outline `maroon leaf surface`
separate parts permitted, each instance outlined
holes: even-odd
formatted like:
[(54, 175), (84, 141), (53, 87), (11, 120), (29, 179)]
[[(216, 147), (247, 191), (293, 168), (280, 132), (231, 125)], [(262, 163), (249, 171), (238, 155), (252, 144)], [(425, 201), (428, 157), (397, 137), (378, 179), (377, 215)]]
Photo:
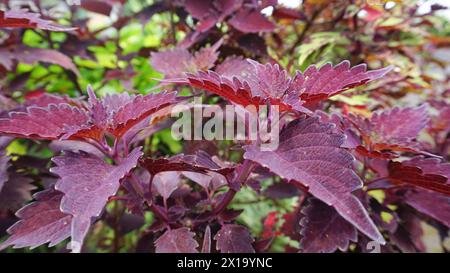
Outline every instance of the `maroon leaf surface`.
[(341, 148), (345, 137), (341, 134), (333, 133), (333, 124), (320, 122), (318, 117), (311, 118), (302, 118), (291, 123), (281, 132), (279, 148), (274, 151), (262, 151), (255, 145), (244, 147), (245, 151), (244, 158), (254, 161), (267, 168), (282, 178), (298, 182), (308, 187), (309, 192), (327, 204), (334, 207), (340, 215), (372, 239), (384, 243), (383, 237), (377, 229), (360, 202), (351, 192), (362, 187), (361, 179), (352, 171), (353, 158), (349, 152)]
[(101, 159), (95, 156), (84, 153), (76, 153), (70, 152), (52, 159), (55, 163), (56, 167), (51, 168), (51, 172), (56, 173), (60, 178), (54, 187), (65, 194), (61, 202), (61, 210), (73, 216), (71, 232), (72, 241), (71, 248), (73, 252), (79, 252), (81, 248), (83, 241), (90, 227), (92, 219), (100, 215), (109, 198), (115, 195), (120, 185), (120, 180), (128, 174), (137, 164), (138, 159), (142, 154), (138, 148), (130, 152), (129, 156), (117, 165), (111, 165), (106, 163)]
[(195, 72), (199, 70), (207, 70), (213, 67), (217, 59), (219, 54), (217, 51), (222, 43), (222, 40), (220, 40), (210, 47), (204, 47), (194, 54), (191, 54), (186, 48), (175, 48), (170, 50), (154, 53), (151, 56), (151, 64), (156, 70), (164, 74), (166, 78), (171, 78), (182, 77), (184, 72)]
[(122, 136), (132, 127), (156, 112), (164, 108), (173, 104), (177, 101), (176, 92), (166, 93), (168, 92), (163, 92), (156, 94), (151, 94), (144, 96), (139, 95), (133, 98), (133, 100), (122, 106), (118, 111), (114, 113), (112, 117), (113, 123), (113, 131), (114, 135), (118, 137)]
[(87, 112), (82, 109), (65, 104), (52, 104), (45, 108), (33, 106), (27, 108), (25, 112), (12, 112), (9, 114), (9, 118), (0, 118), (0, 132), (8, 135), (25, 138), (54, 140), (60, 138), (70, 131), (75, 132), (85, 127), (89, 120)]
[(60, 96), (53, 94), (45, 93), (45, 89), (41, 93), (39, 89), (39, 91), (35, 93), (31, 92), (27, 93), (25, 97), (26, 101), (22, 104), (27, 107), (31, 106), (46, 107), (50, 105), (51, 104), (60, 104), (65, 103), (74, 106), (82, 108), (82, 103), (81, 101), (76, 99), (70, 98), (67, 96)]
[(0, 65), (2, 65), (8, 70), (12, 70), (12, 65), (14, 61), (27, 64), (33, 65), (39, 62), (54, 64), (58, 65), (66, 69), (71, 71), (77, 75), (79, 75), (79, 72), (75, 64), (73, 63), (71, 58), (64, 54), (56, 50), (50, 49), (28, 47), (26, 46), (16, 46), (18, 47), (6, 48), (0, 48), (0, 55), (2, 58), (0, 61)]
[(208, 30), (231, 14), (241, 6), (243, 1), (241, 0), (214, 0), (210, 1), (194, 0), (187, 0), (185, 4), (185, 9), (195, 18), (200, 21), (196, 27), (196, 31), (200, 32), (204, 32)]
[(322, 252), (329, 253), (337, 250), (346, 251), (348, 248), (350, 241), (357, 242), (357, 230), (347, 221), (338, 214), (334, 208), (316, 199), (310, 199), (310, 203), (305, 207), (301, 211), (304, 216), (300, 221), (302, 238), (300, 242), (300, 247), (303, 252), (308, 252), (313, 253)]
[(168, 230), (160, 237), (155, 241), (156, 253), (198, 253), (197, 249), (198, 245), (197, 241), (194, 238), (195, 234), (185, 227), (176, 229)]
[[(37, 104), (50, 103), (47, 107), (30, 106), (23, 110), (10, 112), (8, 118), (0, 118), (0, 132), (7, 135), (25, 138), (54, 140), (61, 139), (69, 139), (76, 140), (84, 138), (89, 138), (99, 141), (108, 132), (118, 138), (122, 137), (129, 129), (148, 118), (160, 110), (177, 102), (176, 93), (168, 93), (164, 92), (156, 94), (151, 94), (144, 96), (140, 95), (136, 96), (120, 95), (107, 96), (104, 100), (98, 100), (95, 96), (92, 90), (88, 89), (90, 105), (88, 110), (84, 109), (81, 105), (72, 100), (65, 98), (58, 99), (47, 96)], [(62, 100), (67, 101), (66, 103), (52, 104)], [(168, 114), (165, 112), (160, 115)]]
[(8, 229), (8, 233), (12, 235), (0, 245), (0, 250), (10, 246), (17, 248), (28, 247), (33, 248), (46, 243), (50, 243), (49, 246), (54, 246), (70, 236), (70, 225), (72, 220), (72, 216), (60, 211), (60, 204), (63, 194), (57, 191), (51, 189), (37, 193), (34, 197), (36, 201), (22, 208), (16, 214), (21, 220)]
[(304, 101), (311, 102), (322, 100), (343, 92), (351, 88), (357, 87), (382, 77), (392, 69), (392, 65), (381, 69), (368, 71), (366, 64), (362, 64), (351, 67), (350, 62), (348, 61), (342, 61), (342, 62), (334, 66), (330, 62), (318, 68), (314, 65), (309, 66), (305, 71), (298, 76), (299, 85), (302, 85), (301, 93), (301, 97)]
[(156, 174), (153, 179), (153, 185), (156, 191), (166, 200), (170, 197), (170, 196), (179, 186), (181, 182), (181, 176), (180, 172), (172, 171), (168, 171), (170, 172), (164, 172)]
[(440, 159), (436, 158), (425, 158), (422, 156), (418, 156), (404, 162), (402, 163), (408, 166), (413, 166), (420, 167), (423, 173), (428, 174), (435, 174), (447, 177), (447, 179), (450, 178), (450, 163), (446, 162), (442, 162)]
[(372, 131), (378, 138), (378, 142), (385, 142), (407, 140), (417, 137), (420, 131), (424, 129), (429, 121), (427, 104), (424, 104), (416, 108), (411, 107), (401, 108), (396, 107), (392, 109), (374, 113), (371, 118), (370, 121), (372, 125)]
[(92, 12), (93, 12), (109, 16), (112, 10), (113, 6), (113, 1), (108, 1), (102, 0), (104, 1), (96, 0), (84, 0), (82, 1), (81, 2), (81, 7)]
[(21, 174), (13, 172), (9, 174), (9, 180), (5, 182), (3, 188), (0, 189), (0, 212), (7, 212), (5, 211), (15, 212), (23, 206), (27, 202), (31, 200), (32, 198), (31, 192), (37, 188), (31, 184), (33, 180)]
[(6, 181), (8, 181), (9, 174), (8, 173), (8, 169), (10, 165), (9, 163), (10, 157), (5, 155), (7, 154), (3, 151), (1, 151), (0, 154), (0, 193)]
[(263, 65), (255, 61), (236, 58), (230, 58), (217, 68), (217, 72), (208, 71), (195, 74), (188, 74), (183, 78), (164, 81), (170, 83), (185, 84), (214, 93), (234, 103), (245, 106), (250, 105), (265, 105), (268, 101), (272, 105), (279, 105), (281, 111), (293, 109), (303, 110), (300, 105), (304, 102), (308, 103), (322, 100), (340, 93), (348, 89), (365, 84), (381, 77), (391, 70), (391, 66), (377, 70), (367, 71), (366, 65), (360, 65), (350, 68), (350, 64), (347, 60), (333, 67), (329, 62), (318, 69), (314, 66), (310, 66), (304, 73), (297, 71), (293, 78), (289, 77), (287, 71), (276, 65), (267, 64)]
[[(164, 82), (170, 83), (183, 84), (208, 91), (220, 96), (231, 102), (245, 107), (251, 105), (257, 107), (261, 105), (266, 105), (266, 101), (270, 101), (270, 98), (263, 98), (253, 95), (250, 87), (248, 83), (242, 81), (235, 77), (231, 79), (221, 76), (215, 72), (211, 71), (204, 72), (200, 71), (195, 74), (186, 74), (186, 78), (166, 80)], [(281, 111), (290, 110), (292, 107), (283, 103), (276, 99), (272, 100), (272, 105), (279, 105)]]
[(245, 33), (249, 33), (266, 32), (273, 31), (275, 28), (275, 24), (270, 21), (262, 14), (260, 10), (256, 9), (248, 8), (242, 8), (227, 22), (232, 26), (238, 30)]
[(215, 236), (214, 238), (216, 241), (216, 247), (220, 252), (225, 253), (254, 253), (255, 251), (252, 245), (254, 240), (251, 236), (247, 228), (243, 226), (234, 224), (227, 224), (222, 226), (222, 227)]
[(234, 171), (234, 167), (223, 167), (214, 162), (210, 156), (205, 152), (199, 151), (194, 155), (187, 155), (181, 154), (168, 158), (159, 158), (157, 159), (147, 158), (141, 161), (143, 167), (147, 169), (151, 175), (154, 175), (161, 172), (176, 171), (193, 172), (200, 173), (215, 172), (224, 176), (230, 175)]
[(12, 10), (4, 11), (0, 10), (0, 28), (35, 28), (47, 30), (52, 31), (71, 31), (77, 28), (73, 28), (61, 26), (49, 20), (45, 20), (40, 18), (40, 14), (29, 12), (23, 9), (18, 10)]
[(415, 191), (411, 191), (406, 194), (405, 201), (406, 203), (420, 212), (430, 216), (434, 218), (440, 222), (450, 228), (450, 197), (437, 193), (425, 190), (417, 190)]
[(450, 184), (447, 183), (447, 177), (440, 174), (436, 172), (428, 173), (429, 170), (420, 168), (410, 164), (406, 163), (390, 161), (388, 165), (389, 177), (388, 176), (389, 181), (395, 184), (405, 185), (411, 185), (422, 188), (442, 193), (450, 196)]
[(369, 148), (369, 152), (389, 150), (403, 152), (414, 152), (419, 153), (419, 147), (414, 141), (420, 131), (425, 128), (429, 120), (427, 104), (424, 104), (418, 107), (395, 108), (386, 110), (379, 112), (375, 112), (370, 119), (365, 118), (358, 116), (350, 115), (349, 117), (361, 133), (365, 143)]

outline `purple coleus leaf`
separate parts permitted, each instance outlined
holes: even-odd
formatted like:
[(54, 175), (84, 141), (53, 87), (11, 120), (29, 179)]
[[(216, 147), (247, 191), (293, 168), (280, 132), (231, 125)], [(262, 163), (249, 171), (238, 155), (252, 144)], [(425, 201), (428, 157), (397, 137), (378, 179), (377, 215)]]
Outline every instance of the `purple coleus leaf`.
[[(133, 127), (146, 119), (160, 110), (177, 102), (176, 93), (174, 92), (169, 93), (165, 92), (155, 94), (132, 96), (125, 94), (119, 94), (110, 96), (106, 96), (103, 100), (98, 100), (91, 88), (88, 88), (89, 100), (90, 107), (89, 108), (94, 128), (98, 128), (104, 133), (108, 132), (118, 138), (122, 137), (125, 133)], [(91, 130), (95, 133), (95, 129)]]
[(172, 78), (181, 76), (184, 71), (189, 71), (195, 67), (192, 62), (193, 57), (190, 52), (186, 49), (182, 48), (175, 48), (167, 51), (152, 53), (151, 58), (151, 64), (154, 69), (164, 74), (166, 78)]
[(228, 21), (229, 24), (238, 30), (245, 33), (249, 32), (253, 33), (265, 31), (272, 31), (276, 26), (266, 18), (261, 12), (261, 10), (268, 6), (276, 4), (276, 1), (264, 1), (266, 2), (250, 1), (246, 2), (241, 0), (225, 0), (217, 1), (187, 0), (184, 7), (193, 17), (200, 21), (196, 27), (196, 32), (205, 32), (226, 19), (236, 11), (237, 11)]
[(72, 215), (60, 212), (60, 204), (63, 194), (57, 191), (50, 189), (38, 193), (34, 195), (36, 201), (20, 209), (16, 214), (21, 220), (9, 228), (8, 233), (12, 235), (0, 245), (0, 250), (10, 246), (17, 248), (27, 247), (34, 248), (48, 242), (50, 247), (59, 243), (70, 236), (70, 228), (72, 219)]
[(241, 8), (228, 22), (231, 26), (240, 31), (246, 33), (269, 32), (275, 30), (275, 24), (266, 18), (261, 12), (260, 8)]
[(301, 87), (300, 93), (301, 99), (307, 102), (313, 102), (325, 99), (343, 92), (351, 88), (363, 85), (374, 80), (381, 78), (394, 67), (390, 66), (375, 70), (367, 71), (367, 64), (362, 64), (351, 67), (350, 62), (346, 60), (334, 66), (329, 62), (318, 68), (314, 65), (309, 66), (303, 73), (297, 71), (296, 75), (298, 83)]
[(126, 176), (137, 164), (139, 157), (143, 154), (138, 147), (117, 165), (111, 165), (106, 163), (101, 159), (95, 156), (84, 153), (76, 153), (70, 152), (52, 159), (57, 166), (50, 169), (54, 173), (60, 177), (55, 186), (56, 189), (64, 193), (61, 203), (61, 210), (65, 213), (69, 214), (73, 216), (71, 231), (72, 242), (71, 243), (71, 248), (73, 252), (79, 252), (85, 237), (89, 230), (93, 218), (99, 217), (108, 200), (108, 198), (115, 195), (120, 185), (120, 180)]
[(214, 172), (210, 172), (207, 174), (192, 172), (188, 172), (184, 171), (182, 172), (181, 172), (183, 176), (198, 184), (204, 188), (204, 189), (208, 190), (210, 189), (214, 191), (222, 187), (223, 186), (227, 185), (227, 180), (224, 176)]
[(168, 230), (160, 237), (155, 241), (156, 253), (198, 253), (197, 249), (198, 245), (197, 241), (194, 238), (195, 234), (185, 227), (176, 229)]
[(264, 65), (252, 60), (241, 60), (237, 58), (230, 58), (217, 67), (217, 72), (208, 71), (206, 72), (200, 71), (196, 74), (187, 73), (183, 78), (167, 80), (165, 82), (170, 83), (185, 84), (214, 93), (232, 102), (243, 106), (252, 105), (256, 106), (270, 104), (279, 106), (280, 111), (295, 109), (302, 111), (306, 110), (300, 106), (304, 103), (316, 102), (338, 94), (348, 89), (362, 85), (381, 77), (391, 70), (391, 66), (377, 70), (367, 71), (366, 65), (359, 65), (352, 68), (347, 60), (333, 67), (329, 62), (318, 69), (314, 66), (308, 67), (304, 73), (297, 71), (294, 77), (290, 77), (286, 71), (277, 65), (268, 64)]
[(417, 156), (413, 158), (403, 162), (404, 165), (419, 167), (422, 171), (423, 173), (428, 174), (434, 174), (444, 176), (448, 178), (446, 179), (450, 178), (450, 163), (446, 162), (442, 162), (441, 159), (435, 158), (426, 158), (422, 156)]
[(117, 137), (121, 137), (132, 127), (158, 111), (173, 104), (177, 102), (176, 93), (174, 92), (170, 93), (162, 92), (163, 93), (152, 94), (144, 96), (139, 95), (137, 96), (133, 96), (131, 101), (120, 108), (113, 114), (112, 119), (112, 125), (109, 130)]
[(153, 185), (155, 190), (162, 196), (164, 200), (167, 200), (170, 196), (179, 186), (181, 182), (181, 174), (180, 172), (172, 171), (167, 171), (169, 172), (164, 172), (156, 174), (153, 179)]
[(365, 64), (350, 67), (350, 61), (344, 61), (333, 67), (330, 62), (318, 68), (314, 65), (309, 66), (304, 72), (296, 71), (293, 78), (289, 77), (288, 72), (277, 65), (268, 64), (264, 65), (249, 59), (245, 60), (236, 57), (228, 59), (216, 69), (217, 73), (227, 77), (236, 77), (242, 81), (247, 81), (250, 85), (252, 93), (254, 96), (261, 95), (268, 96), (272, 98), (284, 98), (292, 100), (295, 95), (298, 102), (299, 96), (302, 101), (309, 103), (325, 99), (343, 92), (347, 90), (367, 83), (382, 77), (393, 68), (391, 66), (376, 70), (368, 71)]
[(223, 77), (212, 71), (202, 72), (204, 71), (200, 71), (195, 74), (186, 74), (185, 78), (163, 80), (167, 83), (173, 83), (186, 85), (205, 90), (220, 96), (233, 103), (245, 107), (251, 105), (257, 107), (261, 105), (267, 105), (267, 101), (270, 101), (272, 105), (279, 105), (280, 111), (290, 110), (292, 106), (285, 104), (278, 99), (264, 98), (252, 94), (252, 91), (248, 83), (240, 80), (236, 77), (230, 79), (227, 77)]
[(50, 105), (51, 104), (59, 104), (66, 103), (70, 105), (75, 106), (79, 108), (83, 108), (82, 102), (80, 100), (71, 98), (67, 96), (60, 96), (53, 94), (46, 93), (42, 90), (35, 93), (27, 93), (25, 96), (26, 101), (22, 104), (26, 107), (33, 106), (42, 107), (46, 107)]
[(155, 175), (161, 172), (178, 171), (186, 172), (203, 173), (214, 172), (222, 175), (226, 177), (230, 175), (234, 172), (234, 167), (228, 166), (223, 167), (214, 162), (210, 156), (206, 152), (200, 151), (193, 155), (187, 155), (181, 154), (168, 158), (157, 158), (159, 159), (146, 158), (141, 161), (142, 166), (148, 170), (151, 175)]
[(66, 27), (58, 25), (51, 21), (40, 18), (40, 14), (29, 12), (23, 8), (18, 10), (12, 10), (4, 11), (0, 10), (0, 28), (35, 28), (47, 30), (52, 31), (71, 31), (77, 29), (75, 28)]
[(170, 50), (154, 53), (151, 56), (151, 64), (156, 70), (164, 74), (166, 78), (173, 78), (182, 77), (184, 72), (195, 72), (199, 70), (207, 70), (213, 67), (217, 59), (219, 54), (217, 51), (223, 41), (221, 38), (220, 40), (210, 47), (204, 47), (194, 54), (191, 54), (187, 49), (181, 48), (175, 48)]
[(6, 155), (7, 154), (3, 151), (1, 151), (0, 154), (0, 193), (6, 181), (8, 181), (9, 174), (8, 173), (8, 169), (10, 165), (9, 161), (10, 159), (10, 157)]
[(441, 194), (426, 190), (414, 190), (406, 193), (405, 198), (405, 202), (412, 207), (418, 211), (434, 218), (440, 222), (450, 228), (450, 197)]
[(243, 0), (214, 0), (210, 1), (194, 0), (187, 0), (184, 6), (187, 11), (195, 18), (200, 21), (196, 27), (196, 31), (200, 32), (204, 32), (210, 29), (218, 23), (224, 20), (228, 16), (230, 15), (240, 7), (242, 6)]
[(318, 117), (302, 118), (292, 122), (281, 132), (279, 147), (273, 151), (263, 151), (256, 145), (245, 146), (244, 158), (254, 161), (283, 178), (307, 186), (310, 193), (327, 204), (334, 207), (340, 215), (372, 239), (384, 244), (384, 240), (361, 203), (352, 193), (354, 191), (362, 187), (362, 182), (352, 169), (354, 159), (351, 154), (341, 147), (345, 138), (343, 134), (333, 132), (334, 124), (320, 122)]
[(256, 253), (252, 245), (254, 240), (251, 236), (247, 228), (243, 226), (234, 224), (224, 224), (215, 236), (214, 238), (216, 241), (216, 247), (220, 252), (225, 253)]
[(87, 110), (81, 105), (64, 103), (54, 104), (52, 103), (45, 107), (30, 106), (23, 110), (10, 112), (8, 118), (0, 118), (0, 133), (13, 136), (25, 138), (54, 140), (61, 139), (69, 139), (73, 140), (92, 139), (100, 142), (107, 132), (118, 138), (122, 137), (125, 133), (135, 125), (143, 121), (160, 110), (177, 102), (176, 94), (175, 92), (133, 96), (116, 95), (108, 96), (103, 100), (98, 100), (95, 96), (91, 89), (88, 89), (90, 100), (90, 104)]
[(414, 141), (420, 132), (425, 128), (429, 121), (428, 110), (427, 103), (417, 107), (411, 107), (401, 108), (397, 107), (379, 112), (375, 112), (369, 119), (353, 115), (349, 115), (349, 117), (360, 132), (365, 143), (371, 151), (381, 151), (385, 150), (413, 152), (420, 152), (418, 149), (418, 144)]
[(54, 140), (62, 137), (69, 132), (73, 132), (72, 135), (75, 135), (76, 131), (81, 129), (88, 128), (89, 121), (89, 117), (87, 113), (84, 109), (79, 108), (63, 103), (61, 104), (51, 104), (46, 107), (29, 106), (26, 110), (26, 112), (13, 112), (9, 113), (9, 118), (0, 118), (0, 132), (7, 135), (25, 138)]
[(443, 166), (441, 171), (446, 169), (443, 168), (448, 164), (440, 164), (433, 167), (423, 168), (416, 164), (418, 163), (404, 162), (398, 162), (390, 161), (388, 164), (388, 179), (391, 183), (402, 186), (412, 185), (418, 187), (442, 193), (450, 196), (450, 184), (446, 182), (448, 181), (447, 176), (440, 174), (439, 170), (435, 170), (435, 168), (439, 168), (439, 165)]
[(14, 212), (21, 208), (24, 204), (32, 199), (31, 192), (37, 188), (32, 184), (33, 180), (19, 173), (15, 173), (11, 172), (8, 176), (9, 178), (0, 189), (0, 212), (8, 212), (6, 211)]
[(450, 132), (450, 104), (444, 102), (441, 102), (437, 103), (433, 103), (433, 105), (436, 109), (439, 112), (434, 116), (432, 117), (431, 126), (430, 125), (432, 131), (439, 132), (445, 136), (446, 135)]
[(107, 1), (91, 0), (85, 0), (81, 1), (81, 7), (89, 11), (105, 15), (105, 16), (109, 16), (113, 8), (114, 2), (115, 1), (111, 1), (105, 0)]
[(301, 210), (303, 216), (300, 222), (301, 228), (300, 232), (302, 236), (300, 243), (301, 252), (322, 252), (329, 253), (337, 250), (346, 251), (348, 248), (350, 241), (357, 242), (357, 230), (347, 221), (338, 214), (334, 208), (316, 199), (313, 198), (309, 200), (309, 204)]
[(420, 131), (424, 129), (429, 121), (428, 110), (427, 104), (424, 104), (418, 107), (395, 108), (382, 111), (383, 112), (375, 112), (370, 119), (370, 123), (372, 124), (372, 134), (379, 138), (382, 142), (386, 141), (387, 142), (392, 139), (396, 140), (411, 139), (416, 138)]
[(56, 50), (50, 49), (39, 48), (35, 48), (23, 46), (14, 47), (6, 47), (0, 49), (0, 56), (2, 56), (2, 60), (0, 61), (0, 65), (4, 66), (8, 70), (13, 70), (13, 61), (33, 65), (39, 62), (41, 62), (59, 65), (64, 68), (71, 71), (77, 75), (79, 75), (79, 72), (75, 64), (73, 63), (71, 58)]

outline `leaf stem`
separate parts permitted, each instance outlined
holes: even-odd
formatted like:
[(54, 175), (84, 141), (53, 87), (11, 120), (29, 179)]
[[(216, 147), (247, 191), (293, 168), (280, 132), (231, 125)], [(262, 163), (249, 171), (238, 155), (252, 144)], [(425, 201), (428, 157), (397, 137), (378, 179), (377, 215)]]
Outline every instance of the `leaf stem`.
[[(243, 185), (247, 179), (251, 172), (255, 166), (255, 164), (251, 161), (246, 159), (241, 166), (237, 174), (235, 179), (233, 179), (232, 185), (238, 183), (240, 184), (238, 185)], [(221, 213), (230, 203), (233, 199), (235, 195), (238, 191), (230, 185), (229, 189), (225, 194), (225, 195), (218, 205), (213, 209), (212, 213), (216, 215)]]
[(139, 181), (140, 179), (133, 173), (131, 173), (131, 179), (129, 180), (131, 185), (136, 192), (147, 204), (149, 208), (155, 215), (166, 223), (168, 222), (168, 218), (166, 212), (165, 212), (160, 209), (155, 205), (154, 206), (153, 200), (146, 197), (145, 194), (144, 190), (141, 183)]

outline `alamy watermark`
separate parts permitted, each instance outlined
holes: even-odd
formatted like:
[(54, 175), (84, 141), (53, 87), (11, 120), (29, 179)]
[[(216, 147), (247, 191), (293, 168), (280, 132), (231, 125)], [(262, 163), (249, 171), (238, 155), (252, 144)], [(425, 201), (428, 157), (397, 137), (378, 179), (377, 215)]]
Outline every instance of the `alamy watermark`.
[(279, 144), (279, 125), (280, 115), (278, 105), (269, 106), (265, 105), (256, 106), (250, 105), (246, 107), (231, 105), (227, 105), (223, 108), (217, 105), (208, 105), (202, 104), (202, 99), (197, 96), (191, 104), (179, 104), (172, 108), (171, 116), (178, 118), (173, 124), (171, 129), (172, 137), (178, 140), (230, 140), (257, 143), (263, 151), (272, 151), (277, 149)]

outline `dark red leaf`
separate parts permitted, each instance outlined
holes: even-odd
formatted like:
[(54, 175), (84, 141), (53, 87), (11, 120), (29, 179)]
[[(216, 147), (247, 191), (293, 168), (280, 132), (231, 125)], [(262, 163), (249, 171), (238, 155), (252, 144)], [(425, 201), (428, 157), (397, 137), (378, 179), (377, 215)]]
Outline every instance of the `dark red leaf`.
[(27, 107), (30, 106), (46, 107), (50, 105), (51, 104), (60, 104), (64, 103), (81, 108), (82, 108), (82, 106), (81, 102), (75, 99), (70, 98), (66, 96), (60, 96), (52, 94), (46, 93), (42, 93), (35, 95), (29, 96), (30, 93), (27, 93), (26, 99), (23, 105)]
[(409, 205), (414, 208), (418, 211), (434, 218), (440, 222), (450, 228), (450, 197), (437, 193), (425, 190), (416, 190), (414, 191), (410, 191), (406, 194), (405, 198), (405, 202)]
[(375, 138), (376, 142), (387, 143), (395, 141), (396, 142), (404, 141), (418, 137), (419, 132), (425, 128), (429, 120), (427, 103), (420, 106), (415, 108), (410, 107), (404, 108), (395, 108), (374, 113), (371, 118), (370, 121), (372, 128), (372, 134), (375, 134)]
[(277, 19), (299, 20), (303, 20), (307, 19), (304, 13), (303, 13), (296, 9), (284, 7), (282, 6), (278, 6), (274, 8), (272, 15), (272, 16)]
[(192, 16), (200, 21), (196, 27), (196, 31), (200, 32), (204, 32), (208, 30), (213, 27), (217, 23), (222, 21), (236, 10), (242, 5), (243, 0), (214, 0), (210, 1), (194, 0), (187, 0), (184, 7)]
[(266, 104), (279, 105), (281, 111), (289, 110), (293, 108), (302, 111), (307, 111), (302, 105), (303, 101), (309, 103), (325, 99), (351, 88), (362, 85), (385, 75), (392, 67), (388, 67), (377, 70), (367, 71), (366, 65), (360, 65), (350, 68), (350, 63), (345, 61), (333, 67), (331, 64), (327, 64), (318, 69), (314, 66), (310, 66), (303, 74), (298, 70), (293, 78), (289, 77), (286, 71), (278, 66), (269, 64), (263, 65), (251, 60), (245, 61), (239, 58), (230, 58), (216, 69), (223, 75), (210, 71), (205, 72), (201, 71), (196, 74), (186, 74), (185, 78), (166, 80), (167, 83), (187, 84), (194, 87), (212, 92), (234, 103), (244, 106), (253, 105), (257, 106)]
[(308, 188), (309, 192), (327, 204), (334, 207), (340, 215), (372, 239), (384, 244), (384, 239), (375, 226), (360, 202), (351, 192), (362, 187), (362, 182), (352, 169), (353, 158), (349, 152), (341, 148), (345, 137), (333, 132), (333, 124), (320, 122), (318, 117), (302, 118), (290, 123), (281, 133), (278, 149), (274, 151), (263, 151), (255, 145), (244, 147), (245, 151), (244, 158), (254, 161), (267, 168), (284, 179), (295, 181), (300, 183)]
[(247, 228), (243, 226), (234, 224), (227, 224), (222, 226), (222, 227), (215, 236), (214, 238), (216, 241), (216, 247), (220, 252), (225, 253), (254, 253), (255, 251), (253, 248), (252, 244), (254, 240), (251, 236)]
[(89, 120), (88, 114), (85, 110), (65, 104), (50, 104), (47, 108), (32, 106), (27, 108), (25, 112), (13, 112), (9, 113), (9, 118), (0, 118), (0, 132), (8, 135), (25, 138), (55, 140), (64, 136), (69, 137), (76, 133), (80, 130), (86, 128)]
[(121, 137), (132, 127), (156, 112), (177, 102), (176, 92), (163, 92), (156, 94), (151, 94), (144, 96), (139, 95), (133, 98), (133, 100), (126, 104), (121, 107), (118, 111), (114, 113), (112, 118), (113, 124), (113, 132), (116, 137)]
[(222, 43), (222, 39), (210, 47), (204, 47), (194, 54), (191, 54), (187, 49), (181, 48), (177, 48), (165, 51), (154, 53), (151, 56), (151, 64), (156, 70), (164, 74), (166, 78), (173, 78), (182, 77), (184, 72), (195, 72), (199, 70), (207, 70), (213, 67), (217, 59), (219, 54), (217, 51)]
[(75, 28), (66, 27), (58, 25), (51, 21), (42, 19), (40, 18), (40, 14), (28, 12), (27, 10), (22, 9), (20, 10), (14, 10), (4, 11), (0, 10), (0, 28), (35, 28), (53, 31), (71, 31), (77, 29)]
[(376, 70), (367, 71), (367, 66), (363, 64), (351, 67), (349, 61), (344, 61), (334, 66), (330, 62), (318, 68), (314, 65), (309, 66), (303, 73), (297, 72), (296, 78), (297, 76), (298, 85), (301, 86), (301, 99), (308, 102), (312, 102), (322, 100), (338, 94), (355, 87), (360, 86), (372, 81), (381, 78), (394, 67), (390, 66)]
[(11, 48), (1, 48), (0, 53), (1, 59), (0, 64), (4, 66), (8, 70), (12, 70), (14, 61), (27, 64), (33, 65), (39, 62), (49, 63), (58, 65), (66, 69), (71, 71), (77, 75), (80, 73), (70, 57), (56, 50), (50, 49), (39, 48), (35, 48), (24, 46), (18, 46)]
[(241, 8), (228, 22), (229, 24), (238, 30), (245, 33), (267, 32), (275, 30), (275, 24), (269, 20), (262, 14), (260, 10), (256, 9), (248, 8)]
[(52, 189), (36, 193), (34, 197), (36, 201), (24, 207), (15, 214), (22, 219), (7, 230), (11, 236), (0, 245), (0, 250), (10, 246), (17, 248), (27, 247), (34, 248), (48, 242), (50, 247), (59, 243), (70, 236), (70, 225), (72, 220), (72, 216), (61, 212), (59, 208), (63, 194)]
[(408, 162), (405, 163), (390, 161), (388, 166), (389, 176), (389, 181), (395, 184), (406, 185), (404, 184), (410, 185), (442, 193), (450, 196), (450, 184), (447, 183), (447, 177), (442, 175), (437, 172), (432, 172), (428, 173), (429, 169), (425, 168), (425, 169), (408, 164)]
[(395, 154), (390, 155), (385, 152), (389, 150), (396, 152), (404, 152), (423, 153), (415, 139), (418, 135), (426, 126), (429, 120), (428, 111), (428, 106), (425, 104), (419, 107), (394, 108), (374, 113), (370, 119), (365, 118), (349, 114), (349, 118), (360, 132), (367, 147), (359, 148), (359, 152), (365, 155), (372, 157), (393, 158)]
[(84, 153), (76, 153), (70, 152), (52, 159), (55, 163), (56, 167), (51, 168), (51, 172), (56, 173), (60, 178), (54, 187), (65, 194), (61, 202), (61, 210), (73, 216), (71, 235), (72, 239), (71, 248), (73, 252), (79, 252), (81, 248), (83, 241), (90, 228), (91, 222), (94, 218), (99, 216), (107, 202), (108, 198), (115, 195), (120, 185), (120, 180), (128, 174), (137, 164), (138, 159), (142, 154), (140, 149), (135, 149), (121, 162), (115, 166), (106, 163), (101, 159), (95, 156)]
[(300, 221), (302, 238), (300, 242), (300, 247), (303, 252), (322, 252), (329, 253), (337, 250), (346, 251), (348, 248), (350, 241), (357, 242), (357, 230), (348, 222), (338, 214), (334, 208), (316, 199), (310, 199), (310, 203), (301, 211), (304, 216)]
[(10, 211), (11, 212), (15, 212), (23, 206), (24, 204), (32, 199), (31, 192), (37, 188), (31, 184), (33, 180), (21, 174), (15, 173), (9, 173), (9, 180), (5, 182), (2, 188), (0, 186), (0, 212)]
[(179, 186), (181, 182), (181, 176), (180, 172), (172, 171), (167, 171), (169, 172), (164, 172), (156, 174), (153, 179), (153, 185), (155, 190), (166, 200), (167, 200), (170, 196)]
[(109, 16), (112, 10), (112, 1), (108, 1), (102, 0), (104, 1), (94, 0), (82, 0), (81, 3), (81, 7), (92, 12), (99, 13), (104, 15)]
[(161, 172), (176, 171), (194, 172), (199, 173), (215, 172), (225, 176), (229, 175), (234, 172), (234, 167), (222, 167), (212, 160), (210, 156), (205, 152), (200, 151), (193, 155), (187, 155), (181, 154), (174, 156), (170, 158), (159, 158), (157, 159), (147, 158), (141, 161), (143, 167), (147, 169), (151, 175), (154, 175)]
[[(187, 74), (185, 78), (168, 80), (164, 81), (168, 83), (186, 84), (196, 88), (206, 90), (222, 97), (231, 102), (245, 107), (251, 105), (257, 107), (261, 105), (266, 105), (267, 99), (258, 96), (254, 96), (248, 83), (240, 81), (238, 78), (234, 77), (232, 80), (226, 77), (223, 77), (212, 71), (202, 72), (204, 71), (200, 71), (196, 74)], [(281, 111), (290, 110), (292, 107), (283, 103), (278, 100), (273, 100), (272, 105), (279, 105)]]
[(9, 176), (8, 169), (10, 165), (9, 161), (11, 157), (5, 155), (7, 154), (4, 151), (0, 151), (0, 193), (6, 181), (8, 181)]
[(195, 234), (185, 227), (176, 229), (168, 230), (160, 237), (155, 241), (156, 253), (198, 253), (197, 249), (198, 245), (197, 241), (194, 238)]
[(280, 228), (281, 233), (289, 237), (293, 240), (299, 241), (300, 239), (300, 221), (303, 216), (300, 212), (300, 206), (296, 206), (293, 211), (285, 214), (283, 216), (284, 221)]

